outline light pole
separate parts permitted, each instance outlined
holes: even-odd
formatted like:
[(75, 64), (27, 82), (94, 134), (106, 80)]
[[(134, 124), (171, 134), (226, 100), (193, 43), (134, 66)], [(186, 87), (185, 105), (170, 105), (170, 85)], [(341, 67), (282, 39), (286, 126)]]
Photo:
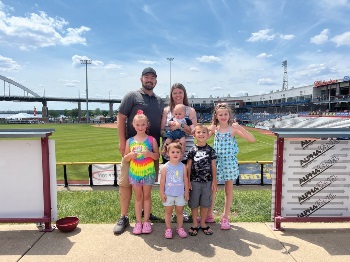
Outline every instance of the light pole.
[(170, 65), (170, 89), (171, 87), (171, 62), (175, 59), (173, 58), (167, 58), (168, 61), (169, 59)]
[(88, 78), (87, 69), (87, 65), (92, 63), (92, 60), (88, 60), (84, 59), (79, 61), (81, 61), (81, 64), (85, 64), (86, 66), (86, 112), (87, 110), (86, 115), (87, 123), (89, 123), (89, 117), (88, 100)]

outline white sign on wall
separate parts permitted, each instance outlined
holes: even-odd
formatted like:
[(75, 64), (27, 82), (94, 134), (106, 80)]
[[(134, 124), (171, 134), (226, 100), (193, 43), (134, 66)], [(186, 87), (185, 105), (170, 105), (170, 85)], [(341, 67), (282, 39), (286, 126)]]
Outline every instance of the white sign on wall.
[(92, 177), (93, 185), (114, 185), (115, 176), (114, 175), (114, 164), (96, 164), (92, 165)]
[(349, 197), (350, 193), (350, 161), (349, 157), (350, 149), (350, 144), (348, 140), (335, 140), (337, 139), (321, 140), (310, 139), (301, 141), (291, 140), (284, 140), (283, 163), (282, 186), (282, 211), (281, 215), (284, 217), (343, 217), (350, 216), (350, 201)]

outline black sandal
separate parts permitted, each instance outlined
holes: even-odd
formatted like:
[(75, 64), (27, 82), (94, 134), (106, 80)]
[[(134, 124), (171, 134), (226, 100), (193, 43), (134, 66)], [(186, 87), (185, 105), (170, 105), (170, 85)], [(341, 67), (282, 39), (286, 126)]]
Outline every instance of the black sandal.
[(199, 227), (190, 227), (189, 235), (192, 236), (196, 236), (198, 233)]
[(209, 226), (208, 226), (204, 228), (203, 227), (201, 228), (205, 235), (213, 235), (213, 232)]

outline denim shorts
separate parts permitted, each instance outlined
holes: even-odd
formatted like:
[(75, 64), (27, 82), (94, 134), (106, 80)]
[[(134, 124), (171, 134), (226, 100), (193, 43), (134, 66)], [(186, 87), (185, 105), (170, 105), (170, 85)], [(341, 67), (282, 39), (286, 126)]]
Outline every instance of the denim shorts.
[(155, 179), (156, 178), (144, 181), (143, 185), (154, 185), (155, 183)]
[(179, 196), (174, 197), (176, 196), (168, 196), (167, 194), (166, 199), (165, 203), (164, 201), (163, 204), (165, 206), (185, 206), (186, 202), (184, 198), (184, 195), (183, 194)]
[(173, 141), (178, 139), (182, 139), (181, 138), (186, 136), (186, 133), (183, 131), (179, 129), (177, 129), (173, 131), (168, 131), (166, 135), (166, 137), (172, 140)]

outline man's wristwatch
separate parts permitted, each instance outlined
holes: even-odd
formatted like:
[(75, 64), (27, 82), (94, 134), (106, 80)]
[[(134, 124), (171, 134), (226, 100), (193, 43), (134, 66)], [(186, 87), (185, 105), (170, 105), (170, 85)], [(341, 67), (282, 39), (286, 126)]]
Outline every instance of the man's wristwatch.
[(181, 131), (184, 127), (184, 123), (181, 123)]

